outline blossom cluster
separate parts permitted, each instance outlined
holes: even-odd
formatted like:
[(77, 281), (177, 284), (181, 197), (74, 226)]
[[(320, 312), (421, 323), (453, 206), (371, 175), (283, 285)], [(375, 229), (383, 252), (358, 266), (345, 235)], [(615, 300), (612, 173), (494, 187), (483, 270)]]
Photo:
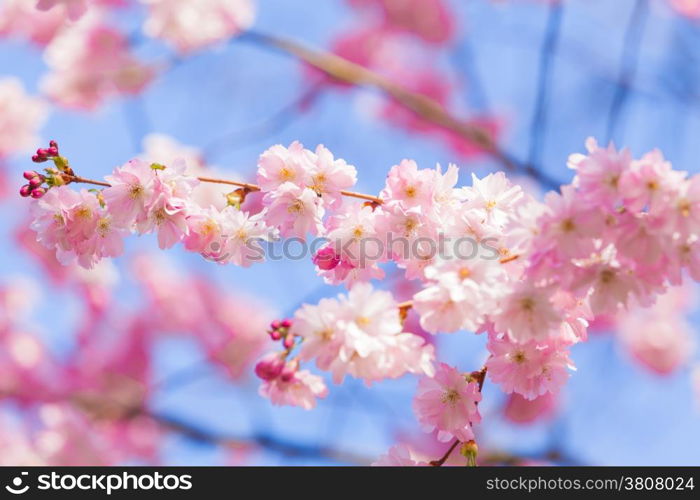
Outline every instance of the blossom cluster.
[[(178, 243), (219, 263), (251, 264), (256, 250), (249, 242), (276, 239), (278, 234), (289, 237), (323, 236), (328, 242), (312, 257), (319, 273), (328, 283), (347, 285), (350, 293), (299, 308), (290, 323), (273, 329), (285, 350), (265, 359), (259, 373), (265, 381), (262, 392), (277, 402), (311, 407), (315, 397), (327, 393), (322, 381), (300, 367), (301, 362), (315, 361), (317, 368), (330, 372), (338, 384), (348, 375), (369, 383), (410, 373), (423, 374), (426, 388), (438, 383), (461, 395), (465, 390), (454, 373), (433, 378), (433, 348), (419, 336), (404, 331), (405, 312), (411, 307), (419, 315), (421, 328), (433, 334), (467, 330), (486, 333), (489, 357), (485, 364), (488, 377), (506, 391), (530, 400), (556, 393), (570, 375), (569, 347), (587, 338), (587, 326), (594, 318), (621, 312), (631, 305), (649, 306), (671, 285), (680, 284), (684, 273), (700, 278), (697, 244), (700, 227), (700, 179), (672, 169), (657, 150), (635, 160), (625, 151), (601, 147), (589, 139), (588, 154), (572, 154), (568, 165), (577, 172), (572, 183), (538, 201), (500, 172), (473, 178), (471, 185), (458, 187), (458, 167), (422, 169), (408, 159), (391, 168), (378, 197), (348, 191), (356, 182), (356, 169), (321, 145), (312, 152), (296, 142), (287, 147), (276, 145), (264, 152), (258, 161), (257, 184), (237, 183), (224, 208), (200, 206), (192, 197), (201, 180), (189, 174), (183, 160), (166, 165), (135, 159), (106, 176), (108, 187), (100, 191), (74, 191), (64, 184), (78, 181), (64, 158), (40, 149), (39, 160), (51, 159), (64, 170), (47, 169), (47, 193), (34, 203), (34, 227), (42, 244), (55, 249), (61, 262), (75, 259), (88, 268), (104, 257), (119, 255), (125, 233), (157, 233), (161, 249)], [(384, 275), (383, 263), (392, 262), (420, 287), (408, 304), (398, 303), (388, 291), (376, 291), (366, 282)], [(421, 421), (447, 435), (468, 439), (468, 428), (446, 428), (420, 403)], [(262, 205), (253, 212), (240, 207), (252, 191), (261, 191)], [(478, 415), (464, 412), (460, 421), (478, 422)]]

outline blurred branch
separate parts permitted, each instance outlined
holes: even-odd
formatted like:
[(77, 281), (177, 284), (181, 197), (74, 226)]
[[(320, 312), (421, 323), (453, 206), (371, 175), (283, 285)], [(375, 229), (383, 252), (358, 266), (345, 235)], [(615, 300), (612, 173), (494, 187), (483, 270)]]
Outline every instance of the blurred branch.
[(649, 11), (648, 0), (637, 0), (633, 10), (624, 35), (622, 58), (620, 64), (620, 71), (608, 116), (606, 136), (606, 142), (612, 140), (620, 119), (621, 114), (627, 101), (632, 83), (636, 75), (640, 52), (641, 42), (643, 38)]
[(252, 141), (261, 139), (279, 132), (295, 121), (300, 116), (300, 112), (311, 106), (321, 95), (323, 88), (323, 82), (318, 81), (312, 85), (299, 96), (266, 119), (250, 127), (226, 133), (214, 139), (201, 149), (207, 158), (224, 148), (231, 150), (232, 143), (236, 145), (248, 144)]
[(340, 450), (331, 447), (311, 445), (282, 439), (276, 436), (264, 433), (259, 433), (249, 437), (241, 438), (218, 434), (194, 425), (177, 418), (167, 415), (144, 411), (143, 415), (149, 417), (162, 426), (194, 440), (228, 448), (245, 451), (257, 448), (261, 448), (278, 453), (287, 457), (310, 458), (323, 458), (344, 464), (359, 465), (368, 465), (373, 461), (371, 458)]
[(271, 47), (296, 58), (340, 81), (354, 85), (374, 88), (395, 100), (399, 104), (428, 122), (455, 133), (479, 147), (508, 170), (523, 173), (552, 188), (558, 188), (560, 183), (530, 165), (525, 165), (499, 146), (493, 139), (488, 131), (479, 126), (460, 119), (452, 115), (435, 101), (421, 94), (410, 91), (386, 78), (364, 67), (349, 61), (332, 53), (311, 49), (294, 41), (256, 32), (248, 31), (238, 38), (265, 47)]
[(531, 138), (528, 165), (535, 165), (540, 163), (547, 123), (548, 99), (552, 74), (552, 66), (553, 58), (557, 49), (560, 35), (563, 12), (563, 3), (559, 2), (550, 3), (546, 32), (540, 52), (540, 62), (537, 93), (530, 134)]

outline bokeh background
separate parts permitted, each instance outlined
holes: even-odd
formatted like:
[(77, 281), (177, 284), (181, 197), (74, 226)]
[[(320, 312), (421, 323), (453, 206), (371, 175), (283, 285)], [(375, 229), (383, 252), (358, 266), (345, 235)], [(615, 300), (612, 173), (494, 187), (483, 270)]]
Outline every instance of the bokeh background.
[[(572, 178), (565, 161), (570, 153), (582, 151), (587, 136), (629, 147), (636, 156), (659, 147), (677, 169), (698, 173), (700, 125), (700, 23), (665, 0), (466, 1), (446, 1), (456, 31), (448, 44), (422, 46), (407, 36), (405, 48), (416, 73), (426, 59), (450, 87), (448, 108), (458, 115), (487, 120), (497, 129), (497, 141), (507, 152), (565, 184)], [(293, 58), (242, 38), (182, 57), (140, 32), (144, 13), (141, 5), (130, 5), (110, 13), (110, 22), (127, 34), (137, 56), (162, 68), (154, 82), (138, 95), (112, 98), (91, 112), (53, 106), (41, 132), (42, 140), (56, 139), (78, 173), (97, 179), (144, 150), (143, 138), (157, 132), (200, 150), (206, 161), (224, 175), (252, 179), (258, 155), (270, 145), (300, 140), (309, 148), (321, 143), (358, 168), (358, 192), (378, 193), (388, 168), (407, 157), (426, 167), (457, 162), (463, 178), (503, 168), (486, 155), (466, 154), (429, 134), (409, 129), (380, 115), (385, 98), (369, 89), (334, 86)], [(156, 461), (166, 464), (335, 464), (375, 458), (400, 439), (423, 439), (410, 409), (416, 378), (409, 376), (368, 388), (354, 379), (332, 389), (315, 411), (274, 407), (256, 394), (258, 383), (249, 365), (244, 376), (233, 381), (220, 366), (204, 363), (206, 354), (192, 335), (160, 335), (149, 347), (153, 386), (148, 405), (153, 411), (210, 434), (255, 440), (269, 444), (240, 450), (218, 445), (191, 433), (166, 432), (158, 442)], [(700, 461), (700, 415), (697, 382), (693, 383), (697, 356), (691, 350), (671, 373), (659, 375), (634, 359), (613, 331), (602, 328), (571, 350), (577, 368), (557, 402), (557, 410), (547, 418), (527, 425), (513, 423), (503, 415), (504, 394), (486, 382), (478, 440), (481, 448), (556, 463), (597, 464), (697, 465)], [(311, 302), (343, 291), (321, 283), (310, 260), (269, 262), (246, 269), (218, 266), (179, 249), (158, 252), (154, 237), (130, 238), (126, 256), (115, 261), (118, 276), (109, 291), (116, 309), (138, 308), (145, 300), (132, 257), (150, 252), (177, 272), (194, 274), (221, 288), (256, 298), (270, 307), (271, 317), (289, 315), (303, 301)], [(67, 360), (80, 345), (77, 332), (85, 322), (84, 298), (70, 286), (56, 286), (33, 257), (16, 245), (17, 227), (26, 223), (27, 203), (16, 195), (22, 171), (31, 166), (26, 151), (6, 157), (7, 193), (0, 208), (0, 280), (4, 283), (31, 283), (33, 308), (22, 324), (56, 359)], [(258, 0), (254, 29), (329, 51), (339, 37), (369, 24), (367, 12), (343, 0)], [(38, 83), (47, 70), (40, 48), (16, 37), (0, 37), (0, 77), (17, 76), (30, 94), (42, 94)], [(467, 371), (480, 367), (485, 357), (485, 339), (467, 332), (438, 338), (439, 357)], [(18, 425), (31, 425), (21, 404), (7, 397), (0, 411)], [(545, 189), (523, 175), (508, 173), (535, 191)], [(697, 308), (687, 307), (688, 320), (697, 334)], [(348, 459), (327, 456), (326, 447), (348, 454)], [(119, 318), (114, 320), (112, 335), (119, 335)]]

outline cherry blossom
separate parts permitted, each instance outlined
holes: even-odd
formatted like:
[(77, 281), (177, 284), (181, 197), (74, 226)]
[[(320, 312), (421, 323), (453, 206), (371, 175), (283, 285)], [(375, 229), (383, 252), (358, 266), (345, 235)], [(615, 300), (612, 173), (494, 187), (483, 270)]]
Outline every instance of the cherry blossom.
[(18, 79), (9, 77), (0, 79), (0, 158), (31, 148), (39, 142), (38, 132), (48, 115), (47, 105), (41, 100), (30, 96), (26, 93), (22, 84)]
[(182, 53), (188, 53), (228, 39), (237, 35), (251, 26), (255, 15), (254, 1), (248, 0), (140, 0), (148, 7), (148, 15), (144, 25), (144, 32), (151, 37), (162, 39)]
[(471, 440), (474, 436), (471, 425), (481, 422), (481, 417), (478, 411), (477, 404), (481, 399), (481, 393), (477, 382), (468, 381), (468, 375), (461, 373), (456, 369), (444, 363), (439, 363), (434, 377), (425, 377), (420, 380), (414, 402), (414, 409), (420, 422), (425, 428), (428, 433), (437, 428), (439, 441), (447, 441), (455, 437), (461, 441)]

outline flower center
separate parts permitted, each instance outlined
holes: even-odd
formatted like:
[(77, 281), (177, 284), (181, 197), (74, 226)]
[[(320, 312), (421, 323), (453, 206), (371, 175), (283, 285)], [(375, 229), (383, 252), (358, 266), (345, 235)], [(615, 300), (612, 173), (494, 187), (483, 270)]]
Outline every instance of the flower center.
[(458, 392), (454, 389), (448, 389), (442, 396), (441, 400), (443, 404), (447, 404), (451, 406), (455, 406), (456, 404), (461, 398)]
[(143, 186), (139, 184), (135, 184), (137, 185), (132, 185), (129, 191), (129, 195), (131, 199), (136, 199), (141, 197), (144, 191)]

